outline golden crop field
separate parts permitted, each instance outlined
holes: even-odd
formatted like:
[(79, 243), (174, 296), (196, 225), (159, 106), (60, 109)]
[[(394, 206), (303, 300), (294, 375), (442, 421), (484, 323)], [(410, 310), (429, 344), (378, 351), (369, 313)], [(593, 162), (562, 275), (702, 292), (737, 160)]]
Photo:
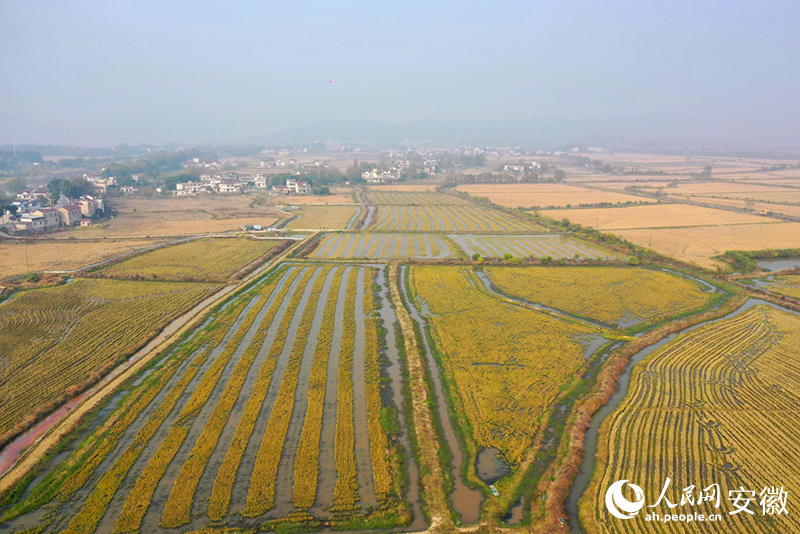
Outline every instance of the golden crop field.
[(132, 252), (156, 246), (168, 241), (164, 239), (131, 239), (109, 240), (89, 240), (33, 242), (26, 243), (9, 240), (0, 243), (0, 279), (16, 276), (30, 272), (51, 271), (72, 271)]
[(717, 226), (705, 226), (689, 228), (641, 229), (622, 230), (615, 232), (633, 243), (653, 249), (663, 254), (703, 267), (713, 269), (721, 264), (711, 258), (730, 250), (760, 250), (768, 248), (793, 248), (800, 247), (800, 223), (788, 223)]
[(101, 273), (111, 275), (138, 275), (171, 279), (213, 277), (217, 278), (228, 277), (261, 257), (280, 242), (276, 240), (258, 240), (242, 238), (202, 238), (190, 242), (163, 248), (146, 253), (102, 269)]
[(468, 205), (451, 205), (389, 206), (377, 206), (377, 218), (369, 230), (376, 232), (388, 231), (457, 232), (529, 232), (535, 229), (535, 225), (512, 218), (502, 213), (484, 208)]
[(687, 227), (696, 226), (737, 225), (774, 223), (774, 220), (752, 215), (683, 204), (660, 204), (654, 205), (617, 208), (580, 209), (549, 211), (542, 213), (557, 219), (567, 218), (571, 221), (600, 230), (614, 230), (640, 228)]
[(627, 326), (642, 323), (647, 323), (686, 313), (704, 306), (708, 301), (710, 296), (699, 283), (672, 273), (638, 268), (596, 267), (573, 268), (537, 267), (498, 267), (484, 268), (487, 275), (503, 292), (539, 304), (608, 324)]
[[(233, 522), (244, 516), (269, 521), (317, 522), (322, 518), (338, 526), (354, 521), (377, 521), (382, 525), (402, 525), (408, 521), (401, 482), (406, 466), (396, 444), (396, 430), (386, 427), (387, 415), (398, 409), (380, 391), (387, 386), (383, 377), (381, 322), (376, 313), (375, 284), (382, 284), (374, 269), (354, 266), (292, 265), (280, 267), (214, 314), (213, 320), (197, 330), (145, 378), (128, 386), (130, 393), (115, 411), (53, 470), (29, 495), (0, 518), (0, 527), (15, 529), (26, 522), (26, 512), (47, 504), (58, 526), (55, 530), (70, 533), (151, 531), (179, 527), (199, 531), (214, 522)], [(184, 287), (180, 283), (91, 280), (79, 282)], [(118, 314), (106, 313), (124, 328), (131, 328)]]
[(577, 186), (561, 184), (543, 184), (477, 184), (459, 185), (457, 189), (468, 193), (474, 197), (486, 197), (496, 204), (512, 208), (523, 207), (538, 207), (543, 208), (552, 207), (578, 206), (582, 204), (610, 203), (614, 204), (630, 202), (655, 202), (651, 199)]
[(331, 234), (326, 236), (310, 256), (316, 258), (373, 258), (377, 259), (400, 258), (437, 258), (452, 257), (453, 253), (443, 237), (431, 235), (374, 234), (361, 233), (357, 234)]
[(476, 253), (485, 258), (503, 258), (507, 253), (520, 258), (534, 257), (539, 258), (549, 256), (554, 259), (574, 259), (575, 257), (587, 259), (609, 259), (618, 256), (615, 252), (597, 244), (576, 239), (569, 236), (557, 234), (545, 234), (541, 235), (455, 235), (451, 237), (465, 252), (469, 257)]
[(783, 276), (778, 276), (768, 280), (764, 280), (767, 284), (766, 288), (770, 291), (800, 300), (800, 275), (785, 275)]
[(77, 279), (65, 285), (27, 291), (0, 305), (0, 346), (4, 347), (0, 375), (0, 439), (4, 439), (15, 430), (29, 425), (32, 420), (31, 414), (41, 407), (50, 406), (65, 395), (72, 396), (90, 380), (94, 380), (140, 347), (172, 318), (206, 296), (219, 286), (208, 284), (121, 281), (93, 279)]
[[(588, 533), (666, 533), (735, 532), (764, 533), (800, 531), (800, 517), (792, 512), (792, 490), (799, 480), (795, 466), (800, 462), (795, 400), (800, 394), (800, 383), (796, 378), (800, 369), (800, 317), (765, 306), (756, 306), (732, 317), (685, 334), (654, 352), (632, 370), (628, 393), (622, 403), (603, 421), (598, 442), (598, 454), (592, 482), (580, 502), (581, 523)], [(605, 502), (606, 490), (614, 481), (626, 479), (642, 488), (647, 507), (632, 519), (622, 520), (609, 516)], [(766, 494), (763, 488), (777, 486), (789, 491), (787, 514), (767, 515), (761, 505)], [(666, 523), (646, 520), (647, 514), (721, 514), (724, 518), (715, 522)], [(730, 490), (754, 491), (748, 513), (731, 514), (735, 509)], [(715, 490), (721, 500), (700, 501), (699, 495), (711, 496)], [(664, 495), (668, 502), (658, 502), (667, 478), (671, 482)]]
[(292, 210), (291, 213), (299, 217), (291, 222), (286, 227), (292, 229), (302, 229), (313, 230), (326, 229), (330, 230), (345, 229), (354, 223), (359, 209), (349, 206), (303, 206), (297, 210)]
[(468, 205), (469, 202), (455, 196), (441, 193), (430, 192), (398, 191), (373, 191), (370, 189), (367, 193), (367, 201), (378, 206), (429, 206), (452, 205)]
[(533, 437), (544, 420), (544, 415), (562, 393), (561, 387), (585, 364), (581, 339), (587, 339), (597, 332), (587, 326), (563, 320), (493, 298), (475, 289), (478, 282), (466, 267), (414, 266), (411, 272), (411, 283), (416, 295), (426, 303), (431, 313), (429, 320), (443, 369), (453, 377), (476, 444), (480, 447), (496, 447), (510, 464), (517, 465), (531, 446)]

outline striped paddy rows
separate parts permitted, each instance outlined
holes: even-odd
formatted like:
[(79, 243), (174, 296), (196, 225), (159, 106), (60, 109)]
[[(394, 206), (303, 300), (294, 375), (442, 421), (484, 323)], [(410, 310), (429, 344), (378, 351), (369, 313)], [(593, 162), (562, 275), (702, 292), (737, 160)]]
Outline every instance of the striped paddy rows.
[(441, 206), (421, 205), (403, 206), (383, 205), (377, 207), (376, 220), (370, 230), (375, 231), (387, 231), (406, 232), (410, 231), (431, 232), (530, 232), (533, 227), (529, 224), (519, 221), (497, 212), (480, 207), (465, 205), (453, 205)]
[(368, 514), (390, 500), (398, 503), (387, 482), (400, 475), (392, 472), (386, 446), (390, 439), (374, 411), (384, 408), (380, 397), (378, 324), (374, 318), (375, 269), (333, 266), (291, 266), (279, 270), (220, 312), (142, 385), (125, 405), (127, 411), (98, 429), (109, 441), (92, 434), (71, 458), (55, 467), (56, 474), (77, 464), (86, 466), (78, 479), (62, 475), (50, 480), (49, 494), (63, 494), (61, 514), (55, 514), (50, 530), (73, 533), (151, 531), (176, 527), (204, 528), (211, 521), (240, 520), (239, 515), (260, 520), (315, 517), (345, 521), (354, 514)]
[(443, 237), (424, 235), (372, 234), (331, 234), (325, 238), (311, 256), (317, 258), (371, 258), (376, 259), (399, 258), (442, 258), (451, 256), (451, 251)]
[(572, 258), (576, 255), (582, 258), (595, 258), (608, 259), (613, 256), (613, 252), (602, 249), (586, 242), (579, 242), (560, 235), (483, 236), (479, 235), (452, 235), (451, 238), (462, 247), (469, 257), (476, 253), (486, 257), (502, 257), (507, 254), (522, 258), (532, 256), (537, 257), (550, 256), (554, 258)]
[(377, 205), (403, 205), (420, 206), (425, 205), (429, 206), (436, 205), (466, 205), (470, 203), (455, 196), (432, 192), (399, 192), (389, 191), (385, 192), (377, 191), (369, 191), (366, 196), (369, 203)]
[[(792, 489), (798, 485), (797, 465), (800, 460), (798, 448), (797, 410), (800, 387), (797, 377), (800, 370), (800, 317), (761, 304), (728, 319), (708, 325), (680, 337), (653, 353), (633, 370), (626, 398), (601, 426), (597, 462), (591, 486), (580, 502), (581, 522), (590, 533), (675, 533), (676, 525), (644, 520), (645, 512), (626, 522), (609, 517), (605, 504), (605, 491), (613, 481), (629, 479), (643, 489), (647, 506), (656, 505), (668, 476), (672, 481), (664, 497), (678, 507), (671, 509), (664, 502), (646, 513), (673, 514), (722, 514), (724, 521), (681, 523), (679, 530), (687, 533), (726, 532), (800, 532), (800, 519), (797, 514), (765, 516), (760, 503), (764, 487), (782, 487), (789, 491), (789, 510), (792, 505)], [(719, 509), (711, 501), (690, 505), (682, 501), (682, 489), (693, 485), (693, 499), (711, 484), (718, 484), (721, 495)], [(735, 509), (727, 497), (740, 486), (756, 493), (749, 507), (752, 513), (728, 514)]]

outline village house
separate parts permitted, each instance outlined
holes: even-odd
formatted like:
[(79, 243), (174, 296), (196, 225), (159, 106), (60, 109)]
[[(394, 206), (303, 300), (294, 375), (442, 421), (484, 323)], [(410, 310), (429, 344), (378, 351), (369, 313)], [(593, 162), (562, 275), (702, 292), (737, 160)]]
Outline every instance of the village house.
[(37, 200), (17, 200), (12, 202), (13, 205), (17, 207), (17, 213), (26, 212), (33, 212), (41, 207), (41, 202)]
[(271, 196), (279, 196), (288, 195), (290, 191), (288, 187), (279, 185), (273, 185), (271, 190), (269, 194)]
[(74, 226), (81, 223), (82, 215), (82, 206), (79, 204), (74, 204), (62, 208), (58, 208), (59, 220), (59, 224), (66, 226)]
[(120, 186), (120, 191), (124, 193), (135, 193), (139, 191), (138, 187), (134, 186)]
[(237, 180), (222, 180), (217, 186), (216, 190), (221, 193), (235, 193), (240, 191), (242, 186), (241, 182)]
[(45, 224), (44, 217), (28, 213), (24, 213), (19, 215), (15, 225), (15, 229), (31, 232), (45, 231)]
[(89, 195), (82, 195), (77, 203), (81, 204), (82, 209), (81, 212), (85, 217), (93, 217), (96, 213), (104, 211), (104, 207), (103, 200)]
[(92, 219), (88, 218), (82, 218), (80, 221), (80, 225), (83, 227), (93, 226), (92, 225)]
[(55, 208), (41, 208), (31, 213), (34, 215), (42, 217), (44, 221), (44, 229), (49, 230), (60, 226), (59, 210)]
[(367, 171), (362, 173), (362, 178), (370, 184), (381, 184), (395, 182), (399, 179), (399, 173), (396, 171), (387, 171), (379, 172), (375, 170)]
[(33, 190), (26, 190), (18, 191), (16, 195), (17, 200), (34, 200), (45, 199), (49, 198), (49, 192), (45, 189), (38, 188)]
[(184, 183), (176, 183), (176, 190), (171, 193), (179, 196), (188, 195), (197, 194), (205, 188), (201, 182), (186, 182)]
[(292, 179), (288, 179), (286, 182), (286, 186), (290, 192), (293, 192), (300, 195), (305, 195), (310, 194), (311, 190), (310, 184), (304, 181), (299, 181)]

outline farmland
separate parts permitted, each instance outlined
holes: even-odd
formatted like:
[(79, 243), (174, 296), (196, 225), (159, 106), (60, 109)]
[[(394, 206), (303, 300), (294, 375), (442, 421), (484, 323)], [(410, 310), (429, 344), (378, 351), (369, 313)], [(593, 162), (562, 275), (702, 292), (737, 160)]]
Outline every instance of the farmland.
[(608, 259), (614, 257), (614, 252), (599, 246), (560, 235), (519, 235), (497, 236), (475, 235), (452, 235), (451, 238), (470, 256), (476, 253), (484, 257), (502, 258), (506, 253), (521, 258), (532, 256), (539, 258), (549, 256), (556, 259), (577, 257), (586, 259), (591, 258)]
[(472, 197), (485, 197), (496, 204), (512, 208), (540, 207), (541, 208), (578, 206), (582, 204), (609, 203), (614, 204), (636, 203), (641, 201), (653, 202), (649, 199), (613, 192), (602, 191), (578, 186), (558, 184), (471, 184), (458, 186), (457, 190), (469, 193)]
[(280, 242), (275, 240), (256, 240), (240, 238), (203, 238), (186, 243), (159, 249), (124, 261), (103, 269), (101, 273), (107, 275), (136, 275), (152, 278), (180, 279), (185, 278), (222, 278), (230, 276), (265, 254)]
[(530, 302), (557, 308), (566, 312), (609, 324), (628, 326), (655, 321), (670, 316), (685, 314), (702, 307), (709, 301), (709, 295), (700, 284), (677, 275), (661, 271), (603, 267), (596, 267), (581, 269), (562, 269), (550, 267), (492, 267), (484, 269), (492, 282), (507, 294), (523, 298)]
[(713, 270), (720, 264), (711, 258), (730, 250), (759, 250), (767, 248), (791, 248), (800, 247), (800, 223), (778, 223), (774, 224), (733, 225), (714, 227), (707, 227), (621, 230), (616, 233), (636, 244), (651, 248), (663, 254)]
[[(404, 524), (410, 520), (400, 483), (405, 464), (397, 448), (382, 389), (380, 350), (380, 328), (373, 291), (381, 281), (373, 268), (315, 265), (281, 267), (216, 312), (214, 318), (181, 344), (135, 387), (108, 419), (31, 491), (31, 499), (48, 502), (62, 511), (48, 516), (49, 529), (70, 532), (157, 530), (170, 527), (204, 528), (211, 520), (299, 521), (313, 524), (322, 519), (336, 523), (379, 521), (381, 525)], [(26, 502), (8, 510), (4, 519), (24, 525)], [(102, 281), (116, 285), (132, 282)], [(160, 286), (164, 282), (139, 283)]]
[[(772, 212), (784, 214), (796, 217), (800, 217), (800, 205), (791, 205), (772, 203), (756, 202), (749, 208), (757, 212), (760, 212), (768, 210)], [(747, 200), (743, 199), (724, 199), (704, 197), (689, 197), (690, 201), (706, 204), (713, 204), (738, 208), (741, 209), (747, 209), (749, 205)]]
[(784, 275), (782, 276), (776, 276), (766, 280), (762, 280), (759, 286), (781, 295), (785, 295), (800, 300), (800, 275)]
[(476, 290), (477, 281), (468, 269), (461, 267), (418, 266), (411, 269), (411, 284), (417, 296), (428, 306), (433, 337), (440, 354), (440, 364), (445, 374), (452, 377), (457, 391), (450, 392), (466, 415), (476, 446), (497, 448), (508, 463), (515, 467), (523, 460), (548, 410), (561, 394), (561, 387), (575, 373), (585, 366), (584, 343), (598, 333), (591, 327), (557, 318), (496, 299)]
[[(645, 522), (645, 514), (721, 513), (724, 518), (719, 522), (681, 523), (680, 532), (800, 532), (800, 521), (795, 514), (776, 516), (762, 515), (763, 487), (776, 486), (789, 490), (796, 485), (798, 454), (795, 399), (800, 393), (797, 377), (800, 348), (800, 317), (762, 305), (753, 307), (734, 316), (687, 333), (649, 355), (632, 373), (627, 396), (603, 423), (599, 436), (598, 459), (591, 485), (581, 501), (580, 514), (584, 528), (591, 533), (616, 532), (674, 532), (676, 526), (657, 521)], [(622, 521), (609, 517), (604, 501), (605, 490), (614, 480), (629, 479), (643, 489), (646, 505), (653, 506), (630, 520)], [(749, 513), (729, 514), (735, 509), (728, 492), (740, 488), (756, 492)], [(718, 484), (716, 491), (721, 494), (720, 503), (694, 501), (711, 484)], [(672, 480), (664, 495), (670, 504), (658, 501), (667, 477)], [(683, 496), (692, 492), (689, 505)]]
[(600, 230), (612, 230), (650, 228), (760, 224), (774, 223), (774, 220), (757, 216), (682, 204), (661, 204), (649, 206), (636, 206), (620, 208), (577, 209), (552, 211), (543, 213), (557, 219), (567, 218), (571, 221)]
[(443, 237), (432, 235), (365, 234), (333, 234), (326, 236), (310, 257), (317, 258), (371, 258), (375, 259), (406, 258), (442, 258), (452, 256), (452, 251)]
[(392, 192), (419, 192), (434, 191), (438, 185), (434, 184), (392, 184), (390, 185), (370, 185), (368, 188), (369, 191)]
[(409, 231), (436, 232), (529, 232), (535, 227), (530, 223), (523, 222), (501, 213), (484, 208), (466, 205), (381, 205), (377, 207), (377, 218), (370, 230), (375, 232), (388, 231), (405, 232)]
[(367, 194), (367, 199), (369, 203), (381, 206), (429, 206), (452, 205), (467, 205), (469, 202), (454, 196), (440, 193), (428, 192), (402, 191), (374, 191), (370, 189)]
[(132, 252), (156, 246), (167, 241), (158, 239), (132, 239), (112, 240), (98, 240), (31, 242), (4, 241), (0, 246), (0, 272), (3, 278), (21, 275), (29, 272), (74, 270)]
[(260, 215), (237, 216), (229, 218), (216, 218), (212, 214), (199, 211), (176, 211), (174, 212), (161, 212), (156, 215), (144, 213), (123, 213), (104, 224), (75, 230), (76, 234), (82, 237), (97, 236), (170, 236), (193, 235), (239, 230), (246, 225), (254, 225), (271, 226), (279, 217), (272, 213), (267, 213)]
[[(364, 188), (370, 216), (361, 228), (364, 204), (285, 206), (289, 230), (320, 230), (277, 263), (242, 280), (242, 269), (270, 256), (285, 242), (239, 236), (203, 236), (99, 267), (78, 279), (49, 275), (38, 282), (62, 284), (15, 293), (23, 283), (8, 287), (12, 297), (0, 307), (0, 345), (15, 349), (0, 360), (0, 430), (66, 400), (124, 358), (170, 318), (222, 286), (225, 292), (145, 358), (138, 359), (99, 395), (86, 394), (86, 418), (71, 433), (49, 457), (33, 443), (19, 463), (42, 459), (19, 487), (0, 486), (0, 530), (81, 533), (106, 532), (210, 532), (237, 529), (293, 534), (321, 531), (395, 531), (466, 532), (516, 526), (512, 532), (553, 532), (566, 507), (563, 493), (576, 471), (590, 414), (585, 411), (618, 383), (611, 372), (625, 365), (624, 351), (652, 343), (745, 300), (744, 290), (720, 271), (717, 275), (651, 255), (608, 234), (570, 231), (570, 225), (411, 185)], [(650, 359), (633, 366), (632, 389), (601, 441), (611, 458), (597, 473), (601, 485), (642, 467), (649, 492), (656, 491), (655, 477), (716, 474), (734, 482), (751, 457), (731, 421), (742, 416), (752, 427), (763, 410), (769, 428), (786, 428), (791, 413), (800, 319), (772, 308), (759, 306), (663, 342)], [(598, 227), (682, 260), (714, 269), (713, 256), (729, 250), (800, 247), (800, 224), (726, 211), (649, 201), (643, 206), (551, 210), (549, 215)], [(180, 210), (180, 199), (165, 200), (162, 212), (132, 198), (103, 232), (120, 219), (169, 217), (230, 221), (276, 210), (259, 199), (239, 212), (235, 197), (203, 198), (203, 208)], [(515, 184), (474, 189), (535, 196), (565, 206), (583, 194), (605, 192), (560, 184)], [(777, 294), (796, 295), (798, 275), (756, 275)], [(610, 528), (595, 486), (584, 505), (597, 532)], [(772, 466), (789, 438), (768, 431)], [(703, 165), (665, 156), (666, 166), (690, 173)], [(614, 216), (619, 226), (580, 218)], [(622, 527), (645, 533), (634, 520)], [(672, 467), (656, 466), (660, 454)]]
[(0, 346), (4, 347), (0, 377), (0, 438), (4, 441), (12, 434), (30, 425), (34, 418), (33, 414), (45, 412), (79, 392), (140, 347), (173, 317), (191, 306), (218, 287), (210, 284), (117, 281), (113, 280), (77, 279), (65, 285), (27, 291), (0, 305)]
[(301, 207), (297, 210), (293, 210), (290, 212), (298, 217), (288, 224), (287, 228), (294, 229), (315, 230), (324, 229), (335, 230), (348, 228), (354, 223), (361, 208), (346, 206), (318, 206), (310, 205)]

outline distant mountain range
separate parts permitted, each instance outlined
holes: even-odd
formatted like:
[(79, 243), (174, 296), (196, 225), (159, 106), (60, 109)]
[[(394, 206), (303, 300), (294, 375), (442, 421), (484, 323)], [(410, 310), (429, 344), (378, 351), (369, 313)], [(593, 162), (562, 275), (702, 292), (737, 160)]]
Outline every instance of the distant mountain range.
[(796, 145), (800, 137), (797, 132), (762, 131), (745, 125), (711, 125), (686, 118), (655, 116), (614, 116), (604, 119), (587, 119), (573, 120), (551, 117), (515, 120), (462, 120), (448, 121), (424, 120), (403, 124), (363, 120), (319, 122), (277, 132), (256, 141), (267, 144), (307, 144), (318, 142), (329, 144), (353, 143), (376, 146), (391, 146), (411, 144), (445, 145), (549, 147), (571, 144), (593, 146), (662, 147), (692, 145), (754, 145), (771, 146)]

